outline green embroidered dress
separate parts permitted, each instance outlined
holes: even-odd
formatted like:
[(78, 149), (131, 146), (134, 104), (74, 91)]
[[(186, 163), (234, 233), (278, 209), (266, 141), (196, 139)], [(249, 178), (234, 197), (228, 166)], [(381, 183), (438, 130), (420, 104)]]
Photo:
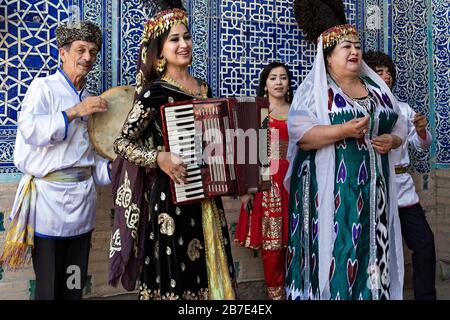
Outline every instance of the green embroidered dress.
[[(331, 124), (340, 124), (357, 117), (370, 116), (369, 130), (362, 139), (348, 138), (335, 143), (334, 212), (334, 241), (329, 277), (330, 299), (389, 299), (390, 278), (389, 261), (389, 227), (388, 223), (389, 185), (389, 160), (387, 154), (381, 155), (373, 149), (370, 142), (372, 138), (392, 131), (398, 117), (394, 110), (390, 98), (374, 83), (369, 79), (364, 80), (369, 93), (367, 97), (354, 100), (349, 98), (330, 80), (328, 88), (328, 112)], [(316, 175), (315, 150), (307, 152), (299, 149), (294, 162), (290, 187), (289, 220), (289, 241), (287, 257), (286, 299), (321, 299), (319, 287), (319, 256), (318, 252), (320, 233), (317, 207), (319, 198)]]

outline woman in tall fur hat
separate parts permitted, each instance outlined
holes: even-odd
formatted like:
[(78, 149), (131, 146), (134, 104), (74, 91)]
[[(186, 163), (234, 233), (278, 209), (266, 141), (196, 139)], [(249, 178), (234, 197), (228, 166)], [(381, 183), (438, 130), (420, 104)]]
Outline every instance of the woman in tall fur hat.
[(182, 7), (181, 1), (160, 1), (157, 14), (145, 23), (143, 38), (140, 48), (135, 100), (132, 108), (114, 145), (118, 157), (113, 164), (113, 194), (115, 202), (115, 219), (112, 231), (109, 278), (109, 283), (116, 286), (120, 278), (125, 289), (133, 290), (139, 277), (139, 299), (235, 299), (234, 270), (226, 219), (220, 198), (207, 199), (191, 204), (174, 205), (169, 180), (179, 184), (186, 182), (187, 166), (179, 156), (166, 150), (161, 129), (160, 107), (166, 103), (211, 97), (211, 91), (205, 82), (189, 75), (188, 68), (192, 60), (192, 38), (187, 26), (187, 14)]
[(297, 0), (293, 3), (296, 19), (303, 31), (306, 40), (317, 43), (317, 54), (312, 69), (295, 94), (288, 118), (289, 143), (288, 156), (290, 167), (285, 179), (285, 185), (290, 191), (290, 224), (287, 260), (286, 295), (288, 299), (401, 299), (403, 283), (403, 255), (395, 185), (395, 175), (390, 150), (398, 148), (405, 139), (406, 131), (402, 121), (397, 121), (401, 114), (389, 88), (362, 60), (361, 45), (356, 27), (347, 23), (342, 1)]

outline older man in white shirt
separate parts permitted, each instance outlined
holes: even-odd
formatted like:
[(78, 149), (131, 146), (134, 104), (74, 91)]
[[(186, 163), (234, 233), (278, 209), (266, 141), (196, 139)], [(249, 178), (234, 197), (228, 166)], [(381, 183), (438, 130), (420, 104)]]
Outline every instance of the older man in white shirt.
[(20, 182), (13, 207), (1, 262), (9, 269), (17, 269), (27, 262), (31, 253), (36, 279), (35, 299), (81, 299), (86, 279), (91, 236), (95, 221), (96, 195), (95, 184), (105, 185), (111, 182), (109, 163), (94, 152), (89, 140), (87, 128), (87, 116), (97, 112), (107, 111), (107, 102), (100, 97), (90, 97), (85, 89), (86, 77), (93, 67), (102, 43), (101, 29), (89, 21), (71, 25), (63, 25), (57, 28), (56, 34), (62, 66), (52, 75), (33, 80), (23, 101), (18, 127), (14, 156), (14, 163), (24, 175)]
[[(398, 102), (401, 111), (407, 122), (408, 134), (406, 142), (400, 147), (392, 151), (395, 165), (399, 212), (403, 236), (407, 245), (413, 252), (412, 256), (413, 266), (413, 282), (415, 299), (420, 300), (436, 300), (435, 279), (435, 275), (436, 259), (433, 233), (425, 217), (425, 213), (420, 204), (419, 200), (412, 177), (407, 171), (410, 164), (408, 149), (410, 145), (419, 151), (426, 151), (431, 144), (432, 140), (431, 134), (426, 128), (428, 123), (425, 116), (415, 112), (406, 102)], [(365, 53), (363, 59), (371, 68), (375, 70), (391, 89), (395, 81), (395, 67), (391, 58), (382, 52), (376, 52), (370, 51)]]

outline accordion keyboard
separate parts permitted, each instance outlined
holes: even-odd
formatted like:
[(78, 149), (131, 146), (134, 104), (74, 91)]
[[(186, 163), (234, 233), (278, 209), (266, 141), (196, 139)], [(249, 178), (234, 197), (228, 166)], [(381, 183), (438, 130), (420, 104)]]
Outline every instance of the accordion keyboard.
[(178, 202), (190, 200), (205, 198), (205, 194), (203, 186), (200, 166), (202, 157), (201, 150), (200, 153), (195, 149), (200, 150), (202, 148), (195, 148), (195, 144), (201, 143), (201, 136), (196, 135), (193, 107), (192, 105), (179, 106), (169, 107), (165, 109), (167, 129), (170, 133), (169, 137), (169, 145), (170, 151), (179, 155), (187, 166), (187, 175), (186, 177), (187, 183), (183, 184), (175, 184), (175, 191)]
[(270, 176), (266, 173), (267, 129), (262, 126), (268, 112), (268, 100), (260, 97), (244, 97), (239, 99), (233, 98), (227, 98), (184, 101), (176, 103), (169, 103), (161, 107), (164, 140), (169, 151), (179, 155), (187, 166), (187, 184), (177, 184), (171, 181), (172, 196), (174, 203), (196, 202), (204, 198), (246, 194), (270, 189)]

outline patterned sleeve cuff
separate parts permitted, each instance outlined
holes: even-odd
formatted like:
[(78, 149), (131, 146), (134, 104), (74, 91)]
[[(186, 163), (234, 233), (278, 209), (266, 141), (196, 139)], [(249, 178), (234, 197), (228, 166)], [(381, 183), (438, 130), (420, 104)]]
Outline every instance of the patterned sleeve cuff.
[(66, 140), (68, 131), (68, 126), (69, 124), (68, 117), (65, 111), (62, 111), (63, 119), (64, 117), (65, 127), (65, 131), (63, 140)]
[(149, 153), (148, 162), (146, 166), (150, 168), (158, 168), (157, 159), (159, 152), (158, 150), (151, 150)]
[(157, 157), (159, 153), (157, 149), (150, 148), (146, 148), (129, 140), (125, 138), (121, 137), (115, 141), (114, 146), (115, 152), (123, 157), (127, 160), (136, 165), (144, 167), (157, 168)]
[(111, 173), (112, 167), (111, 168), (112, 164), (112, 162), (110, 159), (107, 163), (107, 170), (108, 176), (110, 180), (111, 181), (112, 181), (112, 177)]

